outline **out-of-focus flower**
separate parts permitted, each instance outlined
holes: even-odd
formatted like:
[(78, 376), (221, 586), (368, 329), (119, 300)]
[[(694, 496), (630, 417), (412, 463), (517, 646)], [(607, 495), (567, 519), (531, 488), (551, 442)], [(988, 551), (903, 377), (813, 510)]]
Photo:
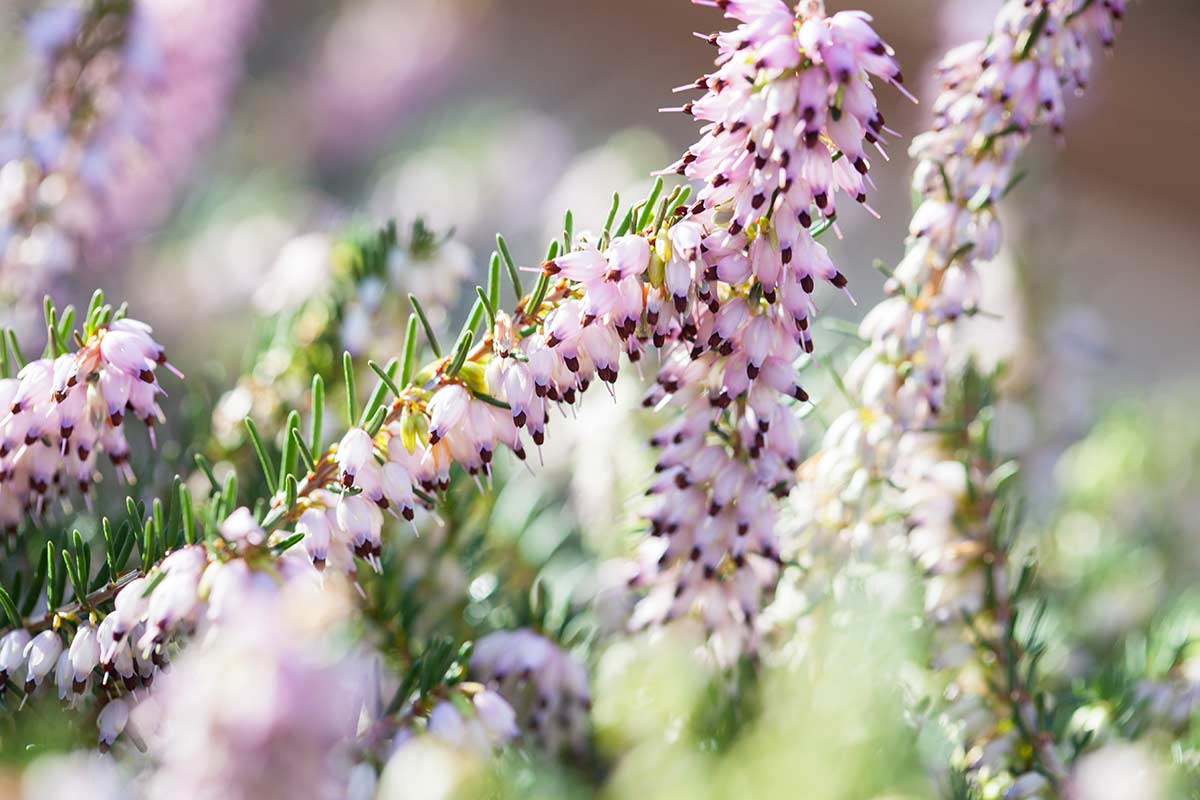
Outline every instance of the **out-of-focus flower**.
[(581, 752), (586, 744), (588, 712), (591, 704), (587, 673), (582, 663), (551, 641), (529, 630), (501, 631), (486, 635), (476, 642), (470, 665), (471, 674), (487, 684), (493, 685), (519, 712), (520, 729), (534, 735), (551, 751), (566, 749)]
[(1071, 797), (1075, 800), (1162, 800), (1167, 797), (1166, 780), (1163, 768), (1149, 751), (1139, 746), (1125, 744), (1110, 746), (1089, 754), (1080, 760), (1071, 779)]
[[(950, 387), (970, 384), (968, 377), (955, 377), (950, 357), (959, 346), (960, 319), (982, 312), (979, 267), (997, 255), (1002, 237), (996, 206), (1013, 185), (1015, 162), (1038, 126), (1061, 131), (1067, 94), (1084, 89), (1091, 63), (1090, 36), (1109, 44), (1125, 4), (1119, 0), (1103, 3), (1009, 1), (1001, 7), (989, 38), (953, 49), (938, 67), (943, 88), (933, 106), (933, 129), (915, 138), (910, 152), (918, 161), (912, 185), (919, 204), (911, 221), (908, 251), (885, 285), (889, 296), (865, 316), (858, 333), (868, 343), (844, 377), (853, 405), (829, 426), (820, 451), (806, 465), (809, 523), (801, 541), (842, 544), (849, 541), (862, 550), (907, 549), (928, 575), (926, 605), (931, 623), (940, 628), (938, 660), (960, 678), (953, 693), (959, 715), (975, 709), (982, 722), (963, 731), (968, 769), (999, 785), (1025, 769), (1020, 742), (1036, 749), (1041, 770), (1059, 780), (1065, 771), (1050, 738), (1036, 734), (1021, 740), (1039, 721), (1033, 702), (1016, 691), (992, 695), (988, 681), (961, 669), (972, 652), (961, 644), (981, 639), (963, 626), (964, 613), (1004, 635), (1011, 591), (1004, 563), (990, 518), (995, 496), (970, 489), (995, 484), (994, 463), (958, 452), (935, 428), (943, 416)], [(1025, 723), (1015, 731), (999, 721), (1015, 713)]]
[(214, 634), (191, 648), (155, 686), (153, 708), (143, 722), (156, 767), (147, 784), (150, 796), (183, 796), (197, 798), (342, 798), (349, 779), (351, 751), (364, 698), (366, 672), (354, 651), (347, 652), (335, 639), (339, 604), (330, 602), (329, 592), (302, 581), (272, 592), (252, 591), (239, 597), (236, 613), (228, 615)]
[(86, 797), (98, 800), (123, 800), (134, 796), (128, 778), (111, 758), (99, 754), (80, 751), (62, 755), (46, 755), (38, 758), (23, 772), (19, 797), (23, 800), (55, 800), (66, 797)]

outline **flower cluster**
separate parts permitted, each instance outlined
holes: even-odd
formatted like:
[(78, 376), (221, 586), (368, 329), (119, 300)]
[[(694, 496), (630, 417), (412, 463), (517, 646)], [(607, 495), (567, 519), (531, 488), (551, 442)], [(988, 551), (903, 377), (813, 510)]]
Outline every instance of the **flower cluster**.
[[(103, 704), (96, 716), (99, 750), (138, 748), (150, 752), (143, 779), (150, 795), (179, 792), (198, 797), (368, 796), (377, 779), (369, 763), (354, 764), (370, 751), (385, 761), (406, 748), (421, 732), (475, 757), (486, 757), (517, 734), (517, 714), (500, 694), (474, 683), (438, 692), (441, 698), (412, 709), (401, 718), (388, 718), (382, 699), (385, 686), (397, 685), (378, 661), (338, 635), (351, 611), (345, 583), (314, 571), (300, 547), (273, 553), (246, 508), (232, 513), (220, 527), (221, 539), (208, 546), (188, 545), (172, 552), (145, 576), (128, 581), (115, 591), (115, 606), (96, 627), (90, 620), (79, 623), (64, 646), (61, 630), (11, 631), (0, 640), (0, 666), (5, 677), (25, 676), (25, 693), (34, 692), (56, 663), (59, 696), (76, 706), (93, 697)], [(188, 633), (193, 643), (163, 672), (172, 635)]]
[(517, 711), (521, 730), (534, 733), (550, 752), (566, 749), (581, 753), (586, 741), (588, 712), (591, 706), (587, 672), (583, 664), (552, 641), (528, 629), (490, 633), (476, 641), (470, 664), (471, 674), (498, 691)]
[(0, 526), (11, 534), (26, 515), (40, 515), (48, 502), (78, 494), (87, 502), (90, 488), (98, 475), (97, 459), (103, 451), (123, 479), (133, 482), (134, 476), (128, 461), (130, 451), (123, 425), (126, 415), (134, 415), (148, 427), (153, 442), (155, 424), (164, 420), (157, 398), (163, 393), (156, 372), (160, 365), (172, 369), (161, 346), (152, 338), (150, 326), (127, 317), (94, 326), (77, 351), (31, 361), (22, 367), (15, 378), (0, 378)]
[[(170, 552), (143, 575), (130, 571), (90, 596), (76, 598), (76, 605), (93, 611), (82, 618), (66, 609), (51, 609), (44, 620), (30, 621), (27, 627), (10, 630), (0, 640), (0, 676), (24, 685), (25, 693), (34, 692), (52, 673), (60, 698), (75, 706), (94, 696), (115, 697), (99, 714), (100, 746), (107, 749), (123, 731), (132, 703), (119, 697), (150, 688), (170, 657), (173, 637), (188, 634), (203, 639), (228, 621), (242, 619), (246, 604), (257, 598), (274, 596), (283, 586), (321, 586), (325, 581), (298, 547), (272, 554), (265, 535), (244, 507), (231, 514), (220, 527), (220, 545), (187, 544)], [(112, 599), (112, 610), (104, 616), (95, 611), (104, 600)], [(73, 625), (59, 623), (75, 618)]]
[[(662, 622), (699, 607), (708, 627), (735, 652), (754, 646), (754, 621), (778, 579), (779, 548), (775, 528), (775, 497), (788, 494), (802, 455), (802, 434), (792, 402), (809, 399), (797, 379), (797, 360), (814, 350), (808, 321), (815, 308), (811, 296), (819, 279), (843, 290), (847, 282), (816, 237), (834, 222), (838, 190), (865, 202), (869, 143), (880, 147), (886, 130), (873, 93), (872, 76), (898, 86), (901, 73), (890, 51), (861, 12), (826, 15), (820, 2), (802, 2), (795, 11), (779, 0), (714, 4), (741, 23), (735, 31), (711, 37), (718, 50), (717, 71), (696, 82), (706, 95), (683, 109), (705, 123), (702, 139), (687, 151), (674, 170), (705, 183), (687, 216), (656, 244), (666, 267), (661, 301), (651, 294), (646, 304), (675, 314), (679, 345), (669, 352), (646, 406), (675, 405), (681, 414), (652, 440), (661, 450), (649, 511), (652, 538), (643, 545), (634, 584), (655, 586), (634, 617), (634, 625)], [(821, 231), (812, 227), (823, 216)]]
[(978, 311), (979, 285), (978, 265), (996, 256), (1002, 236), (995, 206), (1013, 184), (1015, 163), (1036, 126), (1060, 127), (1066, 94), (1084, 88), (1090, 63), (1089, 32), (1098, 31), (1103, 42), (1111, 42), (1112, 27), (1123, 13), (1124, 3), (1014, 2), (1005, 3), (989, 39), (954, 49), (938, 67), (943, 87), (934, 105), (934, 127), (914, 140), (911, 151), (918, 161), (912, 184), (921, 200), (911, 222), (908, 252), (887, 282), (888, 297), (866, 315), (859, 332), (869, 343), (844, 376), (858, 406), (844, 413), (831, 426), (810, 468), (817, 526), (833, 532), (829, 538), (842, 538), (861, 521), (878, 521), (888, 516), (888, 501), (880, 507), (872, 490), (896, 467), (899, 437), (932, 425), (944, 405), (956, 321)]
[(86, 257), (90, 260), (111, 257), (136, 234), (156, 224), (169, 207), (170, 193), (189, 172), (199, 145), (214, 133), (231, 89), (244, 42), (257, 7), (255, 0), (238, 0), (213, 8), (207, 3), (149, 0), (136, 3), (63, 3), (40, 12), (29, 22), (28, 39), (37, 62), (30, 80), (10, 98), (0, 130), (0, 287), (8, 297), (34, 296), (55, 273), (69, 270)]
[[(521, 460), (526, 459), (525, 434), (537, 446), (543, 444), (552, 404), (573, 405), (597, 378), (609, 384), (616, 380), (623, 352), (637, 359), (642, 351), (641, 341), (633, 335), (643, 313), (641, 278), (650, 265), (649, 245), (642, 236), (630, 235), (616, 238), (603, 253), (592, 243), (543, 267), (542, 301), (535, 305), (531, 296), (515, 318), (502, 311), (490, 310), (495, 323), (473, 352), (465, 351), (474, 336), (463, 337), (457, 349), (461, 358), (443, 357), (418, 372), (396, 397), (374, 436), (362, 427), (352, 427), (300, 484), (301, 507), (291, 510), (313, 561), (322, 567), (328, 559), (353, 572), (353, 555), (378, 563), (384, 510), (411, 521), (418, 505), (432, 503), (431, 496), (448, 488), (453, 464), (475, 477), (488, 477), (495, 454), (503, 446)], [(552, 291), (548, 285), (550, 274), (561, 275)]]

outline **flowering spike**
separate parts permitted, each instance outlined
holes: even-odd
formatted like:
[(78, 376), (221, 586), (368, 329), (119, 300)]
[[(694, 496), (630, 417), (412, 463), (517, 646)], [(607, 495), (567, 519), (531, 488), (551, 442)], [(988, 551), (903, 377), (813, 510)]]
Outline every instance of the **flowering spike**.
[(826, 17), (819, 3), (803, 3), (795, 13), (782, 2), (714, 3), (742, 23), (734, 32), (718, 35), (717, 72), (696, 84), (707, 93), (683, 109), (706, 123), (701, 137), (671, 170), (704, 183), (690, 209), (685, 191), (674, 193), (656, 210), (656, 193), (641, 209), (637, 224), (667, 222), (652, 255), (646, 319), (657, 347), (676, 340), (681, 346), (666, 352), (648, 407), (675, 406), (680, 413), (653, 438), (661, 453), (645, 516), (651, 526), (630, 580), (650, 590), (630, 621), (634, 627), (660, 623), (701, 610), (721, 661), (757, 646), (757, 614), (778, 580), (780, 556), (775, 524), (777, 500), (791, 489), (804, 442), (792, 402), (809, 398), (796, 377), (796, 363), (814, 348), (809, 329), (816, 278), (843, 290), (847, 282), (816, 237), (834, 223), (836, 192), (861, 197), (868, 163), (862, 155), (868, 132), (882, 128), (870, 82), (872, 74), (895, 82), (900, 74), (888, 49), (860, 16), (850, 11)]
[[(852, 406), (829, 426), (813, 464), (805, 505), (813, 510), (803, 541), (856, 539), (866, 529), (879, 541), (891, 536), (907, 547), (922, 573), (930, 576), (925, 604), (937, 637), (945, 640), (947, 667), (961, 662), (962, 641), (1002, 641), (996, 653), (988, 652), (982, 661), (1002, 674), (982, 680), (972, 670), (954, 690), (962, 714), (978, 722), (982, 709), (1020, 722), (1013, 731), (990, 725), (963, 744), (973, 759), (987, 759), (968, 768), (988, 775), (1024, 767), (1006, 755), (1028, 747), (1047, 776), (1059, 782), (1066, 774), (1028, 688), (1002, 639), (1013, 631), (1013, 600), (1009, 597), (1008, 540), (997, 532), (996, 519), (976, 517), (999, 502), (987, 486), (995, 467), (978, 447), (954, 445), (963, 437), (938, 437), (948, 400), (947, 389), (979, 379), (952, 373), (959, 319), (979, 312), (981, 279), (977, 268), (997, 256), (1002, 238), (995, 204), (1013, 187), (1015, 163), (1037, 126), (1060, 132), (1067, 96), (1084, 88), (1091, 59), (1086, 40), (1092, 32), (1107, 44), (1124, 3), (1031, 2), (1007, 0), (988, 38), (953, 49), (937, 67), (943, 90), (933, 104), (934, 127), (914, 139), (909, 153), (918, 160), (912, 181), (917, 203), (910, 225), (907, 252), (894, 270), (885, 270), (887, 298), (867, 313), (858, 330), (867, 343), (847, 372), (843, 390)], [(998, 697), (990, 695), (991, 686), (1005, 687)], [(876, 521), (904, 520), (897, 528)]]

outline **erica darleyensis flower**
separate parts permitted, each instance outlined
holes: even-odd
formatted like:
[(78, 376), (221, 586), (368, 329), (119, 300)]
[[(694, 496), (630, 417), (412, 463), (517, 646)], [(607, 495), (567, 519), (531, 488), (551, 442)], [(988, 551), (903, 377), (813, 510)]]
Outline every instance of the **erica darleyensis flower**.
[[(113, 319), (113, 310), (96, 302), (78, 350), (33, 360), (21, 367), (15, 377), (0, 378), (0, 526), (12, 534), (25, 515), (40, 515), (50, 500), (78, 495), (88, 502), (90, 485), (98, 478), (97, 458), (103, 451), (123, 480), (134, 481), (124, 423), (127, 414), (136, 417), (148, 427), (153, 442), (155, 424), (164, 420), (157, 398), (164, 393), (158, 382), (157, 371), (161, 365), (174, 371), (148, 325), (128, 317)], [(69, 336), (65, 331), (54, 331), (52, 347), (58, 349)]]
[(860, 331), (872, 343), (851, 369), (849, 380), (868, 407), (877, 408), (883, 425), (889, 420), (904, 430), (919, 428), (941, 411), (946, 389), (945, 373), (954, 321), (977, 310), (979, 279), (976, 266), (996, 256), (1002, 239), (995, 207), (1012, 183), (1015, 163), (1035, 127), (1046, 126), (1057, 132), (1062, 128), (1065, 95), (1085, 88), (1091, 60), (1087, 37), (1096, 30), (1104, 42), (1111, 42), (1113, 22), (1123, 13), (1123, 2), (1083, 3), (1067, 0), (1063, 2), (1008, 2), (1002, 9), (989, 40), (957, 48), (938, 66), (944, 88), (934, 105), (934, 128), (915, 139), (910, 152), (918, 161), (913, 184), (921, 199), (910, 225), (909, 249), (887, 286), (890, 296), (867, 316)]
[(586, 744), (588, 712), (591, 706), (587, 672), (583, 664), (552, 641), (530, 630), (522, 629), (514, 631), (499, 631), (480, 638), (475, 644), (470, 663), (471, 674), (486, 684), (496, 686), (500, 693), (517, 709), (521, 729), (537, 736), (550, 751), (557, 751), (569, 748), (580, 753)]
[[(132, 703), (120, 698), (131, 694), (133, 703), (144, 697), (167, 662), (176, 635), (195, 634), (202, 642), (219, 634), (227, 623), (244, 620), (248, 605), (268, 603), (283, 592), (314, 591), (325, 583), (298, 547), (276, 554), (267, 545), (265, 535), (246, 509), (239, 509), (223, 523), (213, 547), (188, 543), (168, 553), (142, 576), (130, 571), (67, 608), (50, 610), (44, 619), (29, 621), (29, 629), (13, 629), (0, 638), (0, 668), (9, 680), (24, 679), (26, 692), (33, 691), (52, 670), (59, 697), (74, 705), (98, 699), (106, 701), (97, 721), (101, 749), (110, 748), (126, 728)], [(78, 621), (78, 608), (91, 609), (90, 616)], [(109, 599), (111, 611), (99, 613)]]
[(27, 297), (37, 292), (53, 274), (113, 252), (131, 236), (157, 223), (168, 207), (172, 190), (189, 172), (199, 145), (214, 132), (226, 102), (249, 25), (258, 4), (253, 0), (213, 4), (189, 0), (146, 0), (134, 3), (62, 3), (37, 14), (30, 23), (27, 35), (34, 62), (31, 78), (8, 101), (0, 131), (0, 288), (8, 297)]
[(678, 338), (645, 402), (647, 406), (674, 405), (681, 413), (652, 439), (661, 450), (649, 513), (652, 537), (643, 545), (635, 583), (654, 587), (635, 615), (634, 626), (671, 619), (696, 607), (732, 653), (753, 645), (757, 612), (777, 581), (779, 552), (775, 528), (776, 499), (789, 493), (802, 455), (802, 436), (794, 402), (809, 399), (797, 379), (797, 362), (813, 349), (808, 320), (815, 310), (811, 297), (818, 279), (843, 289), (847, 282), (816, 237), (834, 222), (838, 192), (866, 202), (870, 145), (883, 152), (881, 137), (887, 132), (873, 95), (873, 77), (897, 85), (902, 78), (891, 52), (860, 11), (826, 15), (820, 2), (802, 2), (794, 9), (779, 0), (711, 3), (741, 23), (736, 30), (709, 37), (718, 48), (717, 71), (697, 81), (705, 96), (682, 109), (705, 123), (702, 139), (685, 153), (675, 171), (705, 183), (684, 219), (655, 241), (661, 279), (647, 293), (656, 343)]
[[(888, 297), (866, 316), (859, 331), (868, 344), (845, 377), (856, 404), (831, 424), (818, 454), (807, 464), (813, 518), (802, 539), (823, 538), (866, 546), (882, 543), (881, 530), (900, 534), (921, 567), (931, 574), (926, 601), (934, 624), (951, 626), (940, 666), (956, 666), (971, 649), (963, 644), (962, 614), (990, 613), (1000, 630), (1010, 609), (1004, 553), (995, 553), (996, 531), (988, 519), (995, 497), (979, 497), (980, 487), (994, 486), (993, 464), (952, 451), (944, 438), (928, 431), (945, 408), (958, 320), (979, 310), (979, 265), (996, 256), (1002, 236), (995, 206), (1013, 184), (1015, 162), (1036, 127), (1062, 128), (1064, 97), (1085, 87), (1091, 62), (1089, 39), (1093, 34), (1108, 45), (1125, 3), (1075, 0), (1011, 1), (1002, 6), (989, 39), (952, 50), (937, 69), (943, 88), (935, 103), (933, 129), (915, 139), (910, 152), (918, 160), (913, 183), (919, 202), (911, 223), (907, 253), (887, 283)], [(1030, 703), (1017, 710), (1027, 725), (1000, 735), (991, 727), (987, 682), (963, 685), (962, 706), (983, 705), (985, 724), (966, 730), (967, 740), (981, 745), (968, 753), (969, 766), (990, 766), (994, 772), (1019, 763), (1012, 740), (1038, 721)], [(1051, 774), (1062, 772), (1051, 747), (1035, 736), (1040, 767)], [(902, 529), (888, 527), (898, 517), (906, 521)]]
[[(450, 356), (441, 357), (412, 375), (391, 404), (378, 409), (378, 425), (352, 427), (299, 484), (297, 507), (279, 510), (305, 535), (304, 545), (317, 566), (334, 563), (353, 572), (355, 555), (378, 566), (384, 512), (412, 521), (417, 505), (432, 505), (432, 495), (449, 487), (451, 466), (456, 463), (472, 476), (486, 479), (497, 450), (506, 448), (522, 461), (528, 457), (527, 443), (542, 445), (552, 406), (574, 404), (595, 381), (615, 382), (623, 355), (638, 360), (644, 345), (634, 333), (644, 313), (643, 278), (650, 266), (650, 246), (644, 235), (628, 234), (612, 239), (604, 250), (585, 240), (572, 254), (546, 262), (534, 291), (522, 299), (515, 314), (487, 308), (492, 325), (473, 347), (475, 325), (469, 325)], [(472, 317), (478, 321), (484, 314), (484, 301), (480, 300)], [(493, 271), (498, 282), (499, 256)], [(416, 318), (409, 325), (415, 336)]]
[[(796, 219), (807, 230), (815, 213), (833, 219), (838, 191), (861, 203), (867, 198), (868, 146), (883, 152), (881, 139), (888, 131), (877, 107), (871, 79), (875, 77), (899, 87), (903, 77), (890, 49), (870, 26), (871, 16), (854, 10), (826, 16), (821, 0), (802, 0), (794, 9), (782, 0), (695, 0), (700, 5), (713, 5), (741, 23), (736, 30), (708, 37), (718, 48), (717, 70), (695, 83), (706, 95), (681, 109), (705, 123), (704, 137), (687, 151), (677, 167), (684, 175), (705, 182), (695, 210), (724, 208), (730, 217), (729, 230), (734, 236), (771, 213)], [(780, 234), (780, 250), (797, 250), (801, 237), (790, 220)]]

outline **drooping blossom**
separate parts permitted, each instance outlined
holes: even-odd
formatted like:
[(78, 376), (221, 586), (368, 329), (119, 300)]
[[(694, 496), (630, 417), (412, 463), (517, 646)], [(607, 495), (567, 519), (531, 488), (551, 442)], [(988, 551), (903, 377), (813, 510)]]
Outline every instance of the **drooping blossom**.
[(79, 497), (89, 503), (91, 485), (98, 477), (98, 456), (105, 453), (119, 476), (130, 483), (134, 480), (124, 422), (130, 414), (146, 425), (154, 442), (154, 425), (165, 421), (158, 400), (163, 393), (156, 372), (161, 365), (174, 371), (148, 325), (125, 316), (98, 326), (76, 351), (30, 361), (13, 377), (0, 380), (0, 526), (11, 534), (26, 515), (40, 516), (53, 500)]
[(269, 583), (243, 585), (236, 596), (237, 612), (224, 615), (219, 626), (185, 651), (131, 715), (147, 744), (153, 767), (147, 780), (148, 796), (182, 796), (198, 798), (344, 798), (352, 761), (352, 748), (369, 681), (360, 654), (336, 641), (336, 631), (348, 608), (332, 590), (307, 581), (290, 581), (281, 585)]
[(866, 202), (869, 144), (883, 152), (882, 137), (888, 132), (873, 95), (873, 78), (899, 85), (901, 74), (891, 52), (860, 11), (826, 15), (821, 2), (803, 2), (794, 10), (780, 0), (711, 3), (741, 23), (735, 30), (709, 38), (718, 48), (717, 70), (694, 84), (706, 94), (682, 109), (705, 123), (702, 139), (687, 151), (674, 170), (705, 183), (689, 213), (656, 243), (664, 278), (648, 292), (647, 305), (656, 345), (678, 338), (644, 403), (649, 406), (673, 405), (680, 414), (651, 440), (662, 451), (647, 513), (653, 537), (642, 544), (634, 584), (653, 587), (633, 618), (634, 626), (660, 622), (697, 609), (727, 658), (756, 646), (756, 618), (778, 579), (780, 556), (775, 524), (776, 499), (789, 493), (802, 456), (803, 437), (794, 403), (809, 399), (798, 380), (798, 362), (814, 350), (808, 322), (815, 310), (811, 297), (818, 279), (844, 289), (847, 282), (816, 237), (834, 222), (838, 192)]
[(706, 95), (681, 109), (705, 123), (703, 138), (687, 151), (675, 169), (704, 183), (695, 210), (723, 208), (731, 235), (736, 235), (773, 213), (780, 221), (778, 249), (803, 253), (807, 246), (803, 233), (817, 216), (836, 218), (836, 199), (839, 192), (862, 204), (868, 198), (869, 146), (884, 154), (882, 139), (889, 133), (875, 100), (872, 77), (899, 87), (903, 78), (891, 49), (870, 26), (871, 17), (860, 11), (845, 11), (827, 16), (822, 0), (803, 0), (794, 9), (782, 0), (747, 0), (743, 2), (696, 0), (699, 5), (712, 5), (740, 23), (735, 30), (708, 37), (718, 49), (717, 70), (695, 82)]
[(1082, 3), (1069, 0), (1037, 3), (1010, 2), (1003, 5), (990, 39), (962, 46), (949, 53), (938, 68), (944, 88), (933, 105), (934, 127), (914, 140), (910, 153), (917, 161), (913, 185), (921, 200), (909, 226), (909, 249), (888, 283), (889, 297), (867, 315), (860, 332), (871, 343), (850, 370), (846, 381), (870, 409), (878, 409), (878, 424), (912, 430), (937, 417), (945, 401), (947, 363), (955, 321), (978, 310), (979, 276), (977, 267), (995, 257), (1002, 237), (995, 206), (1013, 182), (1016, 161), (1035, 128), (1046, 127), (1061, 133), (1066, 97), (1085, 88), (1092, 60), (1088, 40), (1095, 33), (1106, 45), (1111, 43), (1115, 23), (1123, 14), (1124, 2)]
[[(239, 508), (220, 525), (218, 545), (186, 545), (173, 551), (143, 577), (121, 583), (111, 609), (95, 627), (88, 621), (35, 633), (19, 628), (0, 637), (0, 657), (5, 673), (33, 693), (55, 665), (60, 697), (73, 706), (96, 705), (97, 746), (125, 758), (133, 749), (148, 750), (149, 759), (140, 761), (139, 785), (151, 796), (180, 793), (190, 797), (343, 797), (375, 784), (374, 768), (354, 762), (368, 752), (387, 753), (407, 746), (416, 734), (425, 733), (473, 758), (484, 759), (517, 734), (517, 713), (496, 690), (473, 683), (438, 690), (437, 702), (385, 719), (381, 687), (399, 682), (381, 675), (381, 663), (339, 633), (351, 612), (344, 580), (329, 571), (317, 572), (300, 546), (279, 552), (266, 543), (265, 533), (247, 509)], [(470, 713), (448, 698), (457, 693), (466, 698)], [(377, 741), (377, 731), (392, 732)]]

